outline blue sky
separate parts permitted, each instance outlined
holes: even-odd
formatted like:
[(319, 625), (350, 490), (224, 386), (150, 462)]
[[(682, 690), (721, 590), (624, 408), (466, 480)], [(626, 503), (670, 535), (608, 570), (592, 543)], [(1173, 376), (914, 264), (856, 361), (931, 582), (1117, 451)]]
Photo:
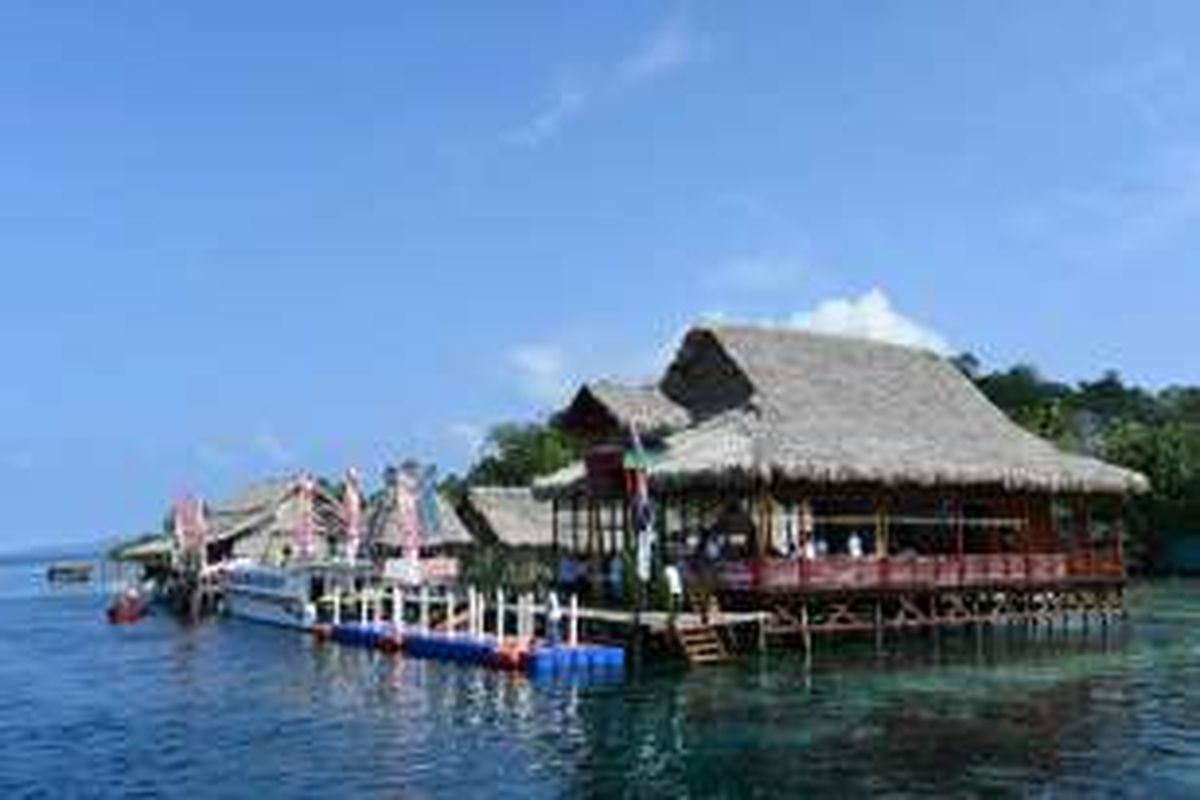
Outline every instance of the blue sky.
[(1200, 381), (1191, 350), (1200, 284), (1200, 8), (1192, 3), (454, 3), (157, 2), (61, 3), (9, 1), (0, 15), (0, 350), (5, 376), (0, 393), (0, 549), (152, 529), (170, 498), (185, 488), (215, 498), (251, 477), (309, 467), (333, 473), (352, 463), (374, 476), (387, 459), (413, 455), (461, 468), (488, 423), (542, 414), (581, 376), (649, 376), (688, 322), (706, 315), (863, 332), (980, 354), (990, 366), (1025, 360), (1073, 381), (1110, 368), (1152, 386)]

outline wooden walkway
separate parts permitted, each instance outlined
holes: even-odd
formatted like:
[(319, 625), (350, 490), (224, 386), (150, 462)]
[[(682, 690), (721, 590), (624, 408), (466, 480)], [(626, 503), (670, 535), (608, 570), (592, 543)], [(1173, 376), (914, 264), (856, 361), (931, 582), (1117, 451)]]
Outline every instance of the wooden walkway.
[[(665, 633), (670, 630), (671, 615), (664, 611), (643, 611), (640, 615), (636, 615), (631, 611), (580, 607), (578, 613), (580, 622), (594, 621), (634, 628), (636, 616), (640, 625), (651, 633)], [(697, 612), (681, 612), (675, 614), (675, 625), (679, 628), (695, 628), (709, 625), (721, 627), (768, 624), (771, 616), (769, 612), (751, 611), (743, 612), (721, 611), (713, 615), (707, 624)]]

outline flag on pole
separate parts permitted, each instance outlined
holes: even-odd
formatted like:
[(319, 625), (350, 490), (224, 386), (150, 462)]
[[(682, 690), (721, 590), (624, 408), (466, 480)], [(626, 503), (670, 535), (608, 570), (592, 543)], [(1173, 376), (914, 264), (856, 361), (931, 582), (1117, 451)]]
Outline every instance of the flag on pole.
[(632, 484), (633, 514), (637, 536), (636, 569), (639, 580), (646, 584), (651, 578), (651, 559), (654, 536), (654, 511), (648, 488), (648, 472), (649, 462), (635, 423), (630, 428), (633, 450), (630, 458), (626, 459), (627, 465), (632, 468)]
[(305, 559), (312, 558), (314, 549), (314, 533), (315, 523), (313, 509), (313, 500), (315, 492), (315, 484), (311, 476), (307, 473), (302, 473), (296, 480), (293, 487), (296, 505), (293, 534), (297, 551)]
[(396, 471), (392, 490), (393, 494), (394, 522), (399, 542), (405, 557), (414, 561), (418, 559), (421, 540), (420, 514), (418, 493), (419, 489), (418, 482), (411, 466), (406, 466)]
[(435, 465), (427, 465), (420, 473), (419, 506), (420, 529), (424, 540), (428, 540), (437, 535), (440, 529), (440, 518), (437, 497), (437, 471)]
[(195, 556), (202, 566), (207, 534), (207, 525), (204, 517), (202, 501), (185, 493), (173, 505), (173, 525), (177, 549), (187, 558)]
[(343, 519), (345, 527), (346, 551), (347, 559), (351, 561), (357, 559), (362, 537), (362, 493), (357, 471), (352, 467), (346, 472), (343, 502)]

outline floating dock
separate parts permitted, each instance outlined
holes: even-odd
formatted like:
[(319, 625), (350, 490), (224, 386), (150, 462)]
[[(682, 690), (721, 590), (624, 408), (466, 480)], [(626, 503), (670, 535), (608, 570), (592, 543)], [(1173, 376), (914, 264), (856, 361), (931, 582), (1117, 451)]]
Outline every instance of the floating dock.
[(626, 652), (621, 647), (586, 643), (552, 645), (540, 640), (524, 641), (513, 639), (500, 640), (492, 636), (477, 636), (459, 633), (403, 631), (388, 622), (351, 622), (329, 626), (320, 626), (316, 631), (318, 636), (340, 644), (394, 652), (402, 652), (410, 657), (476, 665), (496, 669), (524, 672), (532, 677), (599, 675), (623, 674)]

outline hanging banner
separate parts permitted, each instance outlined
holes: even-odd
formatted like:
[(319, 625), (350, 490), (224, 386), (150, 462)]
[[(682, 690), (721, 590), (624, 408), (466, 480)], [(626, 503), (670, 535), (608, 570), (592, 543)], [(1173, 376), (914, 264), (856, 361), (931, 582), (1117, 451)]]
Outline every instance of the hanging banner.
[(408, 464), (396, 471), (392, 488), (393, 498), (393, 521), (400, 546), (406, 558), (413, 560), (418, 559), (422, 536), (421, 529), (419, 487), (419, 476), (414, 474), (414, 465)]
[(423, 540), (428, 541), (437, 537), (440, 530), (440, 519), (437, 494), (437, 473), (436, 466), (430, 464), (420, 471), (419, 509), (420, 527)]
[(633, 448), (632, 452), (626, 457), (625, 463), (631, 470), (631, 500), (633, 507), (633, 520), (637, 532), (636, 549), (636, 571), (638, 579), (643, 583), (648, 583), (652, 576), (652, 552), (655, 536), (654, 524), (655, 516), (648, 483), (649, 460), (642, 444), (636, 425), (631, 425), (630, 430)]
[(295, 535), (297, 550), (303, 559), (312, 559), (315, 553), (315, 516), (314, 501), (316, 486), (313, 478), (309, 473), (304, 473), (297, 479), (294, 489), (297, 505)]
[(352, 466), (346, 472), (342, 514), (345, 527), (345, 536), (346, 558), (352, 562), (358, 557), (362, 536), (362, 492), (357, 471)]

